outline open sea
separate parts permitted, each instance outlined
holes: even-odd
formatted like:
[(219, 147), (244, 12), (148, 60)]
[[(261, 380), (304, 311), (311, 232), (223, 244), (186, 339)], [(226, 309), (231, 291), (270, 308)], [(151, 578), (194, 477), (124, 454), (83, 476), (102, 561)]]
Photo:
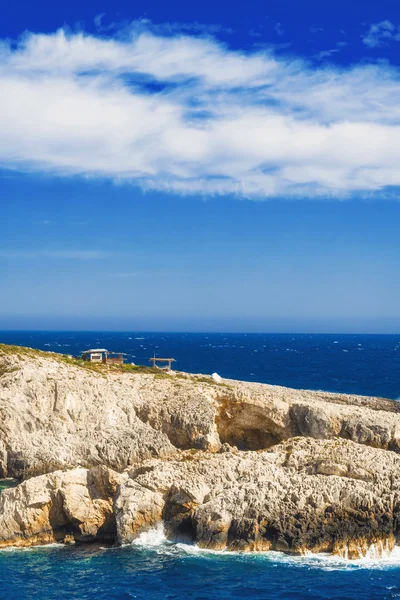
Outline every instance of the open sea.
[[(159, 530), (143, 536), (136, 544), (120, 548), (106, 548), (95, 545), (83, 547), (50, 546), (23, 550), (11, 549), (0, 551), (0, 600), (53, 600), (58, 598), (120, 600), (135, 598), (142, 600), (231, 600), (298, 599), (372, 600), (400, 598), (400, 548), (384, 559), (367, 558), (356, 562), (324, 556), (294, 558), (278, 553), (254, 554), (235, 554), (200, 551), (196, 547), (167, 543)], [(292, 387), (381, 396), (395, 399), (400, 398), (400, 335), (221, 334), (69, 332), (8, 332), (0, 332), (0, 343), (24, 345), (45, 350), (77, 355), (86, 349), (98, 347), (126, 353), (126, 361), (146, 365), (150, 356), (173, 357), (177, 360), (176, 369), (199, 373), (218, 373), (224, 377), (263, 382)]]
[(176, 359), (175, 369), (183, 371), (208, 374), (215, 372), (224, 377), (249, 381), (255, 381), (298, 388), (378, 396), (396, 399), (400, 397), (400, 335), (245, 334), (203, 333), (84, 332), (28, 331), (0, 331), (0, 343), (22, 345), (76, 356), (90, 348), (104, 348), (112, 351), (125, 353), (125, 361), (150, 366), (149, 359), (155, 354), (159, 357), (172, 357)]

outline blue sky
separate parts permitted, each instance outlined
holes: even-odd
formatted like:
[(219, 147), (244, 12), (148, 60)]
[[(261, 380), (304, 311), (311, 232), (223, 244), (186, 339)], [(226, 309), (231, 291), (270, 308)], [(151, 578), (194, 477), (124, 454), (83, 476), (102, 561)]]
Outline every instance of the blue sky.
[(0, 302), (0, 328), (333, 332), (400, 332), (399, 224), (400, 148), (400, 9), (394, 1), (352, 3), (285, 0), (238, 2), (104, 2), (19, 2), (1, 8), (0, 31), (0, 193), (3, 217), (0, 223), (0, 274), (3, 290)]

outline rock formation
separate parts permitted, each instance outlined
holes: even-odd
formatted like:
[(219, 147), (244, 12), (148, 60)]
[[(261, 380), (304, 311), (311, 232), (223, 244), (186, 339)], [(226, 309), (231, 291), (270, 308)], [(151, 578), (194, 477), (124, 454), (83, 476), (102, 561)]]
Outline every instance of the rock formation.
[(12, 546), (28, 546), (59, 541), (72, 541), (87, 542), (95, 540), (113, 541), (116, 535), (115, 520), (113, 510), (113, 501), (120, 483), (124, 480), (124, 476), (103, 467), (95, 467), (90, 470), (79, 468), (64, 472), (59, 471), (29, 479), (16, 487), (5, 491), (0, 496), (0, 547)]
[(382, 399), (301, 390), (179, 373), (170, 375), (145, 368), (95, 366), (54, 354), (0, 345), (0, 477), (13, 476), (25, 481), (0, 495), (0, 546), (45, 543), (57, 540), (84, 542), (102, 539), (127, 544), (144, 531), (162, 522), (169, 539), (194, 542), (205, 548), (237, 550), (277, 550), (296, 553), (325, 551), (354, 557), (362, 555), (371, 545), (380, 550), (393, 547), (400, 537), (400, 496), (398, 483), (400, 472), (400, 404)]
[(358, 557), (374, 544), (379, 549), (392, 548), (400, 532), (400, 458), (396, 454), (369, 448), (344, 440), (325, 441), (301, 438), (295, 438), (264, 452), (228, 452), (220, 454), (200, 453), (184, 453), (176, 459), (147, 461), (138, 468), (130, 470), (128, 480), (121, 485), (115, 506), (118, 540), (124, 543), (131, 542), (141, 532), (163, 520), (167, 536), (172, 540), (195, 542), (203, 548), (249, 551), (262, 550), (276, 550), (294, 553), (325, 552)]
[(91, 467), (101, 464), (119, 472), (137, 461), (152, 457), (168, 457), (181, 448), (217, 451), (224, 442), (244, 450), (260, 450), (298, 435), (322, 439), (341, 437), (374, 447), (400, 451), (400, 405), (393, 401), (374, 398), (298, 390), (268, 385), (227, 380), (217, 383), (211, 377), (141, 373), (141, 369), (124, 371), (117, 368), (93, 369), (54, 354), (0, 346), (0, 477), (12, 476), (23, 477), (79, 466)]

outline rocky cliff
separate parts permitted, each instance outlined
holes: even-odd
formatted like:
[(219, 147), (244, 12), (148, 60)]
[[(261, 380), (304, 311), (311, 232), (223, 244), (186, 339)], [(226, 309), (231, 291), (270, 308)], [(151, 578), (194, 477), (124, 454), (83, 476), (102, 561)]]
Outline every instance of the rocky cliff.
[(128, 543), (145, 530), (162, 522), (170, 539), (194, 542), (206, 548), (238, 550), (280, 550), (288, 552), (322, 551), (359, 556), (371, 545), (380, 550), (393, 547), (400, 535), (400, 497), (397, 483), (400, 472), (400, 405), (383, 399), (297, 390), (280, 387), (177, 373), (171, 375), (145, 368), (93, 366), (62, 356), (0, 345), (0, 477), (13, 476), (25, 480), (19, 486), (0, 495), (0, 545), (27, 545), (57, 540), (82, 542), (101, 539)]

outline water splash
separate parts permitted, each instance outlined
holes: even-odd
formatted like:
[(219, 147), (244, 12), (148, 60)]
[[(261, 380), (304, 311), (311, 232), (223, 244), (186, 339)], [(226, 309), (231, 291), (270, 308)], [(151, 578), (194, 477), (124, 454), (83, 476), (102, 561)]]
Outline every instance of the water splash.
[(388, 548), (382, 550), (373, 544), (363, 558), (355, 559), (322, 553), (318, 554), (310, 552), (301, 556), (290, 555), (275, 551), (263, 552), (240, 552), (224, 550), (215, 550), (198, 547), (196, 544), (176, 543), (167, 540), (162, 524), (157, 527), (142, 533), (131, 545), (135, 547), (162, 555), (184, 557), (197, 556), (207, 558), (226, 560), (240, 557), (242, 561), (250, 560), (265, 561), (270, 564), (285, 564), (298, 567), (313, 568), (331, 571), (336, 570), (383, 569), (400, 568), (400, 546), (396, 546), (391, 552)]
[(163, 524), (161, 522), (157, 527), (141, 533), (139, 537), (135, 539), (132, 543), (132, 545), (141, 547), (146, 548), (158, 548), (168, 542), (165, 536)]

